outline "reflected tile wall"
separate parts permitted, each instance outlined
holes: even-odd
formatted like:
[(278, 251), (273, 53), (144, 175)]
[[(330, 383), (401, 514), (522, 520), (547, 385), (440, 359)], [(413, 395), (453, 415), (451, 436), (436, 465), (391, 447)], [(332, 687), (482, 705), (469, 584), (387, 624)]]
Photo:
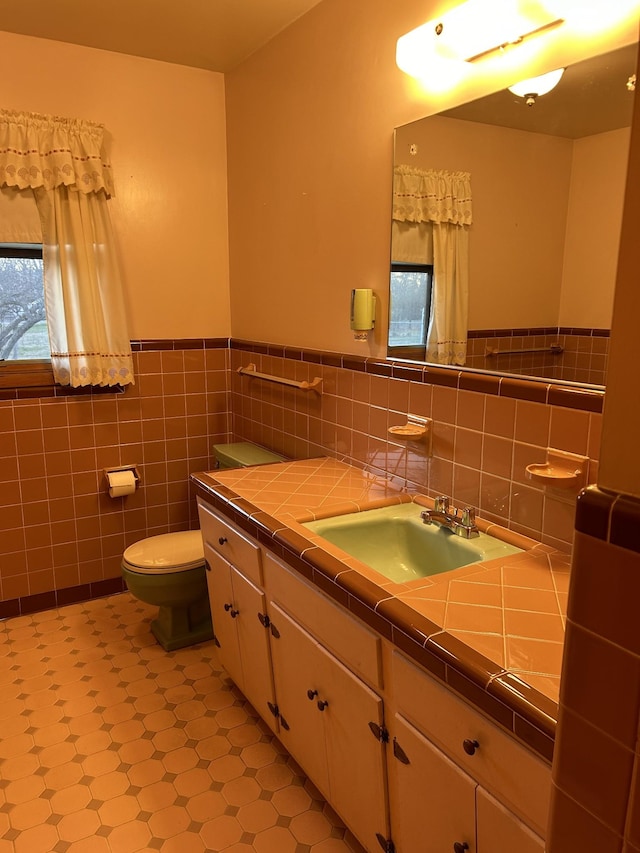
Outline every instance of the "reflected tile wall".
[[(589, 456), (589, 482), (595, 481), (600, 440), (601, 414), (527, 399), (527, 389), (516, 389), (519, 398), (498, 395), (499, 379), (479, 375), (469, 380), (479, 390), (469, 390), (424, 382), (421, 369), (404, 367), (405, 379), (365, 372), (354, 358), (352, 368), (294, 358), (289, 351), (270, 355), (276, 348), (255, 346), (245, 352), (241, 343), (231, 349), (231, 379), (233, 431), (236, 440), (250, 440), (292, 457), (330, 455), (394, 480), (399, 487), (425, 492), (430, 495), (448, 494), (457, 505), (473, 504), (484, 517), (569, 552), (573, 539), (575, 494), (559, 490), (547, 490), (525, 477), (525, 465), (546, 460), (547, 446)], [(406, 423), (408, 413), (434, 419), (431, 457), (422, 443), (398, 443), (389, 439), (388, 428)], [(323, 379), (321, 395), (238, 375), (237, 368), (255, 362), (258, 371), (307, 382), (318, 376)], [(536, 386), (530, 396), (537, 396), (544, 386)], [(346, 357), (341, 362), (347, 366), (351, 360)]]
[[(502, 371), (508, 373), (539, 376), (557, 380), (582, 382), (604, 386), (606, 377), (609, 347), (609, 330), (565, 327), (547, 327), (532, 329), (499, 329), (469, 331), (466, 367)], [(554, 354), (550, 349), (554, 346), (560, 346), (562, 351)], [(521, 350), (537, 350), (528, 353)]]
[[(211, 444), (229, 439), (228, 351), (226, 338), (222, 348), (206, 348), (206, 342), (198, 341), (199, 348), (173, 349), (188, 342), (140, 342), (133, 355), (137, 382), (124, 393), (35, 398), (0, 402), (0, 616), (62, 604), (112, 590), (111, 578), (119, 580), (122, 551), (136, 539), (198, 525), (189, 490), (189, 472), (212, 467)], [(113, 500), (105, 494), (103, 468), (136, 463), (141, 475), (141, 486), (133, 496)]]

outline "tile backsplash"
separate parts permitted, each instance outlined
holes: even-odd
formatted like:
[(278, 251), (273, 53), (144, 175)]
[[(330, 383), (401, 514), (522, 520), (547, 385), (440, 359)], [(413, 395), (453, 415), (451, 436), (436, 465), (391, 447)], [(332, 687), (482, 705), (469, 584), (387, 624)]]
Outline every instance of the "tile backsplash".
[[(602, 394), (413, 364), (291, 349), (252, 342), (217, 340), (135, 341), (136, 384), (119, 393), (45, 395), (0, 401), (0, 616), (47, 607), (109, 591), (120, 582), (120, 559), (126, 545), (146, 536), (197, 526), (188, 480), (189, 473), (213, 468), (212, 445), (228, 441), (249, 440), (292, 457), (331, 456), (390, 479), (401, 489), (451, 496), (456, 505), (474, 505), (483, 517), (567, 551), (571, 548), (575, 499), (572, 493), (544, 489), (524, 477), (526, 464), (544, 461), (547, 446), (589, 456), (589, 482), (595, 482), (600, 434)], [(102, 469), (123, 464), (137, 464), (142, 486), (133, 496), (117, 500), (106, 497)], [(404, 424), (409, 414), (433, 419), (432, 454), (424, 443), (390, 441), (388, 428)], [(322, 377), (322, 395), (239, 375), (236, 368), (253, 362), (259, 371), (304, 381)]]
[[(399, 368), (404, 377), (369, 372), (369, 363), (362, 365), (354, 358), (334, 359), (287, 351), (274, 355), (275, 348), (232, 341), (231, 358), (232, 431), (237, 440), (250, 440), (292, 457), (329, 455), (393, 479), (399, 487), (432, 495), (448, 494), (456, 505), (473, 505), (484, 517), (566, 551), (571, 550), (576, 493), (544, 487), (526, 479), (525, 465), (545, 461), (547, 446), (589, 457), (588, 482), (595, 482), (600, 439), (601, 413), (524, 398), (526, 390), (516, 398), (514, 388), (502, 389), (499, 378), (470, 374), (470, 383), (487, 392), (458, 386), (466, 384), (456, 378), (455, 387), (429, 383), (428, 370), (440, 380), (437, 369)], [(389, 439), (388, 427), (405, 424), (409, 414), (434, 419), (431, 456), (424, 442), (399, 442)], [(254, 363), (258, 371), (307, 382), (318, 376), (323, 379), (321, 395), (238, 375), (237, 368)], [(372, 366), (384, 370), (385, 364)]]

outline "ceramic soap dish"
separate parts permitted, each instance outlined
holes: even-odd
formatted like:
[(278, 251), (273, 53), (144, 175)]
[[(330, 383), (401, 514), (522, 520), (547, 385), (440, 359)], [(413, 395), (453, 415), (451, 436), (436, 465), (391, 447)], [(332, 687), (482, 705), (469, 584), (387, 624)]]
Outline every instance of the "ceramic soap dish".
[(578, 491), (586, 485), (586, 477), (588, 457), (548, 448), (546, 462), (528, 464), (525, 469), (527, 478), (537, 483), (554, 488), (569, 489)]
[(414, 442), (421, 442), (426, 444), (428, 454), (430, 454), (432, 420), (429, 418), (425, 418), (413, 415), (409, 415), (406, 424), (393, 426), (389, 427), (387, 431), (390, 438), (395, 441)]

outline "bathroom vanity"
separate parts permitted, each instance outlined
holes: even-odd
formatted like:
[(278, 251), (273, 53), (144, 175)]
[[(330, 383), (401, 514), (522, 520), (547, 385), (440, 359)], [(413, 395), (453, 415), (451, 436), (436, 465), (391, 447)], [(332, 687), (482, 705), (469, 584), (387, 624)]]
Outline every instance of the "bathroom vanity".
[[(399, 599), (385, 579), (299, 525), (302, 520), (412, 499), (336, 460), (320, 459), (193, 476), (196, 485), (215, 635), (221, 663), (232, 679), (366, 849), (418, 853), (506, 853), (542, 853), (550, 793), (550, 762), (555, 724), (555, 703), (447, 632)], [(456, 570), (479, 583), (480, 573), (523, 557), (519, 555)]]

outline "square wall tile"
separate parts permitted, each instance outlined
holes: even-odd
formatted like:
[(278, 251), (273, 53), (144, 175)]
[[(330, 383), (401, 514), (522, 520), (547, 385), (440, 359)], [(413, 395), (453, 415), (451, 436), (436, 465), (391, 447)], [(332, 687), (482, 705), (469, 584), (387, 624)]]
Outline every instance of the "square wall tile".
[[(638, 715), (640, 711), (640, 658), (595, 634), (569, 621), (565, 643), (565, 666), (563, 672), (561, 699), (562, 705), (629, 749), (635, 749), (638, 730)], [(584, 676), (597, 673), (597, 677)]]
[(574, 552), (572, 569), (573, 579), (569, 589), (568, 618), (577, 625), (635, 655), (640, 655), (640, 634), (637, 629), (638, 605), (640, 598), (640, 555), (579, 532), (575, 536)]
[[(554, 762), (554, 782), (563, 793), (578, 803), (612, 832), (619, 836), (624, 834), (628, 797), (634, 763), (634, 751), (625, 747), (565, 708), (563, 707), (558, 726)], [(599, 784), (594, 785), (594, 780), (600, 780)]]

